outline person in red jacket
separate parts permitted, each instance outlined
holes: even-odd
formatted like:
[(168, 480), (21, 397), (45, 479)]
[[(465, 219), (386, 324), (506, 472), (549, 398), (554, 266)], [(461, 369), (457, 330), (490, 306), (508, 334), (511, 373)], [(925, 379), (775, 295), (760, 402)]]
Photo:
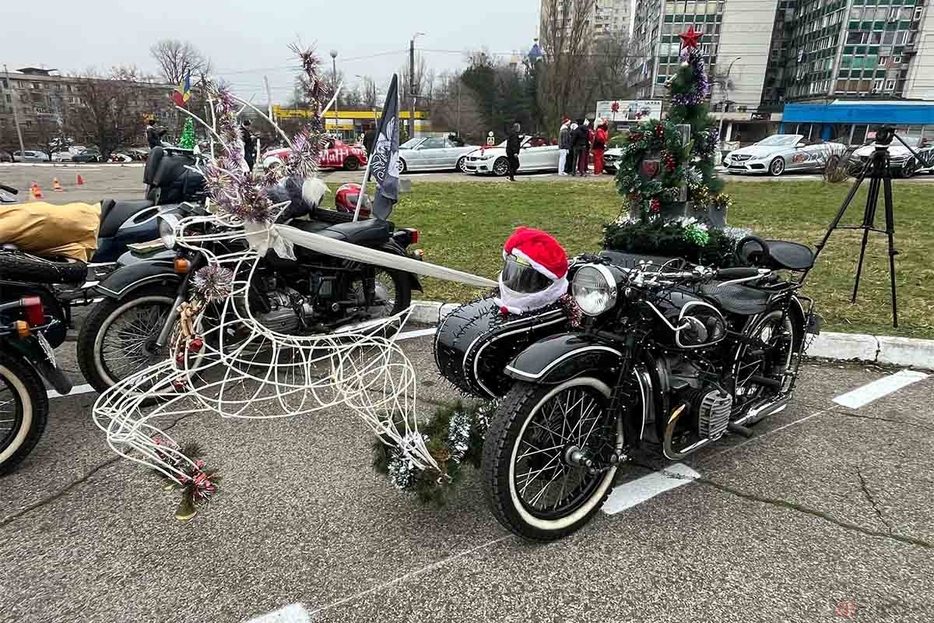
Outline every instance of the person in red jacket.
[(604, 171), (604, 153), (608, 139), (608, 125), (604, 122), (597, 127), (593, 141), (594, 171), (594, 175), (602, 175)]

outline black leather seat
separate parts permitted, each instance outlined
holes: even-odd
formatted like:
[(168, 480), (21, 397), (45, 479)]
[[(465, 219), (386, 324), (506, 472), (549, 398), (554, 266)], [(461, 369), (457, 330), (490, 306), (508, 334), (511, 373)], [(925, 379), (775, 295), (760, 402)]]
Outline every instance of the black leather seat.
[(814, 254), (810, 247), (805, 245), (793, 242), (774, 240), (766, 240), (769, 250), (769, 254), (774, 263), (780, 268), (797, 271), (810, 269), (814, 263)]
[(363, 246), (375, 246), (388, 241), (392, 233), (392, 226), (389, 222), (376, 219), (368, 219), (363, 221), (336, 224), (321, 230), (316, 230), (314, 221), (294, 221), (290, 224), (304, 231), (310, 231), (326, 237)]
[(289, 225), (306, 232), (313, 233), (319, 233), (331, 226), (330, 224), (324, 222), (312, 220), (302, 220), (293, 220), (287, 223)]
[(702, 286), (700, 293), (707, 298), (716, 302), (721, 308), (730, 313), (747, 316), (758, 314), (766, 311), (770, 293), (738, 284), (720, 287), (716, 284)]
[(102, 201), (101, 208), (101, 220), (98, 237), (105, 238), (113, 237), (121, 225), (137, 213), (154, 205), (152, 201), (146, 200), (119, 200), (107, 199)]

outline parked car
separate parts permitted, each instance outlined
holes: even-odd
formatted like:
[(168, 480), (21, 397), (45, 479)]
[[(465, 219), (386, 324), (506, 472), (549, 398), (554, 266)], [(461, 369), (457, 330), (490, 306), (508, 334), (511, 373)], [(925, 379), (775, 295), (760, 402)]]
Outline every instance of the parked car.
[(73, 156), (72, 160), (76, 163), (103, 162), (104, 158), (99, 150), (95, 148), (89, 148)]
[(13, 162), (50, 162), (50, 156), (44, 152), (36, 150), (26, 150), (24, 153), (18, 150), (13, 153)]
[[(521, 147), (519, 155), (519, 173), (535, 171), (557, 171), (559, 156), (558, 146), (550, 144), (545, 137), (524, 135), (521, 138)], [(506, 155), (505, 141), (494, 147), (483, 147), (471, 153), (467, 157), (465, 165), (466, 172), (478, 174), (493, 174), (499, 176), (505, 176), (508, 172), (508, 163)]]
[[(919, 162), (915, 155), (897, 139), (893, 140), (889, 147), (890, 169), (893, 174), (903, 178), (909, 178), (918, 173), (934, 173), (934, 147), (928, 139), (917, 136), (901, 136), (905, 143), (921, 156), (923, 162)], [(861, 147), (853, 153), (852, 158), (854, 163), (853, 172), (858, 174), (858, 169), (868, 163), (875, 149), (875, 142)]]
[(13, 160), (12, 155), (8, 152), (0, 150), (0, 163), (5, 162), (13, 162)]
[[(319, 168), (342, 169), (349, 171), (354, 171), (367, 164), (367, 155), (365, 149), (359, 146), (346, 144), (338, 139), (329, 139), (319, 155)], [(281, 165), (287, 159), (291, 152), (291, 148), (281, 148), (265, 152), (262, 157), (262, 165), (264, 169)]]
[(149, 155), (149, 148), (130, 148), (123, 150), (121, 152), (131, 157), (135, 161), (146, 161)]
[(613, 174), (617, 173), (620, 160), (621, 162), (623, 149), (618, 147), (614, 147), (606, 150), (604, 153), (604, 171), (608, 174)]
[(448, 137), (424, 137), (411, 139), (400, 146), (400, 154), (399, 158), (400, 172), (419, 171), (458, 170), (462, 172), (466, 172), (467, 155), (479, 148), (477, 146), (459, 144)]
[(766, 173), (777, 178), (787, 171), (822, 171), (832, 157), (840, 158), (844, 156), (846, 148), (843, 144), (831, 142), (808, 142), (802, 134), (776, 134), (750, 146), (732, 151), (724, 158), (723, 163), (729, 173)]

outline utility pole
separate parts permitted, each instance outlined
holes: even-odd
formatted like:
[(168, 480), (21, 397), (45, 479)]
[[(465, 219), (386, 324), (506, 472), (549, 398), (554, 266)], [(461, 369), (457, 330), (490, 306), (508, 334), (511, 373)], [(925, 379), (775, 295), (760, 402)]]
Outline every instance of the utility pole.
[(269, 84), (268, 77), (264, 75), (263, 79), (264, 81), (265, 89), (267, 97), (267, 113), (270, 120), (275, 121), (273, 115), (273, 106), (271, 94), (271, 90)]
[(419, 36), (425, 34), (421, 32), (416, 32), (410, 40), (410, 47), (409, 51), (410, 61), (410, 78), (409, 82), (410, 108), (409, 128), (410, 130), (408, 138), (411, 139), (415, 137), (415, 103), (416, 89), (415, 66), (415, 39)]
[(723, 131), (724, 119), (726, 113), (727, 99), (729, 92), (729, 78), (733, 67), (736, 62), (743, 57), (737, 57), (731, 62), (729, 66), (722, 84), (721, 105), (719, 126), (718, 133), (718, 141), (719, 141)]
[(11, 105), (13, 112), (14, 122), (16, 129), (22, 161), (25, 162), (25, 150), (20, 126), (18, 113), (17, 109), (16, 94), (14, 91), (13, 86), (8, 69), (6, 64), (4, 64), (4, 71), (8, 87), (11, 94)]
[[(333, 81), (334, 88), (337, 89), (338, 82), (337, 78), (336, 61), (338, 54), (337, 50), (331, 49), (330, 55), (332, 59)], [(335, 129), (338, 136), (340, 136), (338, 102), (339, 96), (334, 99), (335, 128)], [(326, 119), (325, 121), (325, 128), (326, 126)]]

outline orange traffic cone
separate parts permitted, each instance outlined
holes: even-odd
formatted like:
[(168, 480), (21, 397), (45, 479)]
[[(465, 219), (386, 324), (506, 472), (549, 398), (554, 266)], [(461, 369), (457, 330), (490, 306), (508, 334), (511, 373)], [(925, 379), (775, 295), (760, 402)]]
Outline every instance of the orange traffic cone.
[(81, 175), (79, 174), (78, 173), (76, 184), (79, 186), (84, 185), (84, 181)]
[(59, 182), (58, 178), (53, 178), (53, 191), (56, 192), (63, 192), (63, 188)]
[(44, 197), (41, 189), (36, 182), (34, 182), (30, 189), (31, 195), (34, 199), (43, 199)]

